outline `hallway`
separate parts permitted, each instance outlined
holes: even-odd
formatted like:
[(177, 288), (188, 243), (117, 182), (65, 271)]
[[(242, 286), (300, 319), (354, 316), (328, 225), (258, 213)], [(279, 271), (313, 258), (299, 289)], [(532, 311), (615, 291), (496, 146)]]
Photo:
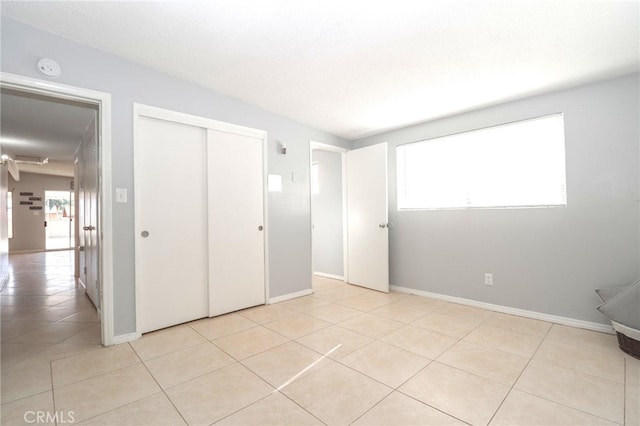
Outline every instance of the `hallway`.
[(25, 396), (47, 391), (51, 392), (51, 379), (41, 372), (50, 368), (51, 361), (79, 353), (100, 348), (100, 323), (95, 308), (82, 289), (77, 288), (74, 276), (74, 252), (70, 250), (10, 255), (10, 280), (0, 293), (1, 323), (2, 404)]

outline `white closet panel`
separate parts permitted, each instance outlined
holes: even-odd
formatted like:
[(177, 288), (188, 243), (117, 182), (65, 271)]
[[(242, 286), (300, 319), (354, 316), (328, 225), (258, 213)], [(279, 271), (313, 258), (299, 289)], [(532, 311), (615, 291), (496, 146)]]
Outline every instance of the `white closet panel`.
[(264, 186), (264, 132), (184, 114), (136, 105), (136, 135), (134, 145), (136, 272), (136, 301), (139, 333), (143, 333), (205, 317), (218, 315), (262, 304), (266, 302)]
[(140, 116), (137, 123), (137, 138), (135, 146), (136, 241), (136, 275), (138, 319), (138, 330), (142, 333), (208, 316), (208, 259), (206, 130), (198, 127)]
[(263, 142), (261, 138), (217, 131), (209, 130), (208, 160), (209, 164), (209, 243), (211, 267), (210, 272), (210, 315), (214, 316), (265, 303), (265, 266), (263, 192)]

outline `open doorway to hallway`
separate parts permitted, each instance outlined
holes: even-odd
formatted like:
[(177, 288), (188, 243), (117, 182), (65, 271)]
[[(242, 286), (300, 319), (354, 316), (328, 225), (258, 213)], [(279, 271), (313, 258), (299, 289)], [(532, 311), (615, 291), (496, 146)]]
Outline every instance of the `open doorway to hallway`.
[[(28, 307), (64, 308), (58, 305), (59, 299), (79, 308), (87, 308), (82, 318), (98, 319), (98, 331), (101, 316), (98, 251), (98, 189), (99, 106), (93, 103), (2, 86), (1, 98), (2, 151), (14, 165), (10, 172), (7, 189), (12, 194), (12, 233), (9, 244), (10, 281), (1, 292), (3, 305), (22, 312)], [(57, 321), (61, 318), (51, 312), (68, 313), (69, 309), (54, 309), (48, 313), (39, 314)], [(57, 324), (54, 329), (77, 329), (72, 326)]]
[[(90, 264), (95, 267), (95, 274), (91, 274), (92, 281), (98, 289), (99, 299), (96, 304), (101, 322), (101, 339), (104, 346), (114, 345), (113, 266), (112, 194), (111, 147), (111, 95), (108, 93), (41, 80), (3, 72), (0, 76), (0, 86), (3, 92), (0, 100), (7, 101), (7, 93), (13, 92), (26, 98), (43, 98), (58, 105), (50, 114), (41, 115), (39, 120), (33, 121), (23, 119), (30, 112), (30, 108), (16, 109), (13, 116), (27, 131), (37, 129), (41, 130), (43, 124), (60, 123), (60, 106), (81, 106), (92, 109), (93, 123), (84, 128), (84, 133), (80, 132), (75, 134), (71, 141), (77, 143), (78, 133), (87, 144), (82, 153), (76, 151), (73, 166), (74, 174), (64, 176), (81, 176), (76, 170), (80, 168), (96, 177), (83, 190), (84, 198), (88, 198), (85, 208), (76, 208), (75, 251), (77, 256), (81, 251), (79, 241), (79, 229), (86, 230), (91, 245)], [(4, 196), (8, 190), (7, 170), (13, 175), (18, 173), (15, 158), (18, 154), (15, 150), (27, 148), (41, 150), (44, 145), (51, 147), (59, 144), (43, 144), (42, 138), (22, 136), (22, 140), (18, 137), (9, 137), (5, 121), (7, 109), (3, 103), (1, 110), (2, 114), (2, 137), (0, 141), (0, 151), (3, 163), (7, 165), (0, 177), (0, 194)], [(0, 269), (3, 285), (9, 278), (9, 239), (4, 231), (7, 224), (6, 217), (0, 217)], [(92, 211), (90, 216), (96, 219), (80, 227), (79, 212), (85, 212)], [(75, 196), (76, 206), (80, 205), (81, 200), (78, 182), (74, 182), (73, 190), (77, 191)], [(13, 206), (15, 219), (16, 202), (14, 193)], [(38, 167), (46, 161), (37, 161)], [(128, 334), (119, 340), (131, 338)], [(87, 165), (87, 157), (91, 157), (91, 162)], [(0, 196), (0, 204), (4, 205), (2, 198)], [(76, 276), (81, 274), (76, 269)], [(79, 263), (76, 256), (76, 267)], [(48, 167), (52, 163), (47, 161)]]

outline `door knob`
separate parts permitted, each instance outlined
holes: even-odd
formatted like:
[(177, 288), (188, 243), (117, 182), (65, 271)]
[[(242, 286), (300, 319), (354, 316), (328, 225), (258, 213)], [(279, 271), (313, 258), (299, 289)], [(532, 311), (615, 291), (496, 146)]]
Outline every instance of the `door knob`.
[(95, 229), (95, 227), (91, 226), (83, 226), (83, 230), (86, 231), (90, 231)]
[(141, 233), (141, 237), (143, 238), (147, 238), (149, 236), (149, 232), (147, 231), (142, 231)]
[(385, 223), (383, 223), (378, 225), (380, 226), (378, 227), (382, 228), (386, 228), (388, 225)]
[(258, 228), (259, 231), (262, 231), (264, 229), (262, 225), (261, 224)]

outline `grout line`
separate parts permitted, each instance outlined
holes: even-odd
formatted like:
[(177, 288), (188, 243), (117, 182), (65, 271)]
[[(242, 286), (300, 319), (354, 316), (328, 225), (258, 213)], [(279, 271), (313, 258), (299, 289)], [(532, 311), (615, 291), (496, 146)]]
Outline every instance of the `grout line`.
[(360, 415), (352, 422), (349, 424), (353, 424), (384, 401), (397, 390), (391, 388), (390, 387), (391, 391), (390, 392), (370, 407), (366, 410)]
[[(159, 388), (161, 393), (164, 395), (187, 426), (189, 423), (185, 418), (182, 413), (176, 406), (173, 401), (169, 396), (166, 391), (161, 385), (145, 363), (135, 351), (132, 346), (132, 349), (148, 373), (152, 378)], [(144, 397), (139, 400), (133, 402), (137, 402), (148, 397)], [(148, 396), (149, 397), (155, 395), (155, 394)], [(126, 343), (130, 346), (132, 344)]]
[[(53, 408), (54, 413), (58, 413), (57, 412), (54, 382), (53, 375), (53, 362), (51, 359), (49, 362), (50, 377), (51, 385), (52, 398)], [(57, 426), (58, 422), (58, 419), (56, 414), (55, 416), (55, 421), (54, 419), (56, 426)]]
[(402, 394), (402, 395), (414, 400), (419, 403), (431, 408), (444, 414), (468, 425), (472, 424), (454, 415), (436, 407), (429, 404), (414, 397), (399, 390), (395, 390), (399, 393)]
[(280, 391), (306, 372), (327, 358), (330, 354), (334, 352), (342, 346), (342, 344), (339, 344), (330, 350), (320, 358), (309, 365), (277, 388), (275, 390)]
[(550, 332), (553, 327), (549, 327), (544, 336), (540, 341), (536, 348), (536, 350), (532, 353), (523, 369), (520, 372), (520, 373), (514, 382), (513, 382), (505, 396), (496, 409), (490, 419), (488, 423), (489, 425), (496, 415), (500, 410), (504, 403), (515, 387), (516, 383), (518, 382), (524, 373), (524, 372), (529, 366), (534, 357), (537, 353), (542, 345), (544, 341)]

